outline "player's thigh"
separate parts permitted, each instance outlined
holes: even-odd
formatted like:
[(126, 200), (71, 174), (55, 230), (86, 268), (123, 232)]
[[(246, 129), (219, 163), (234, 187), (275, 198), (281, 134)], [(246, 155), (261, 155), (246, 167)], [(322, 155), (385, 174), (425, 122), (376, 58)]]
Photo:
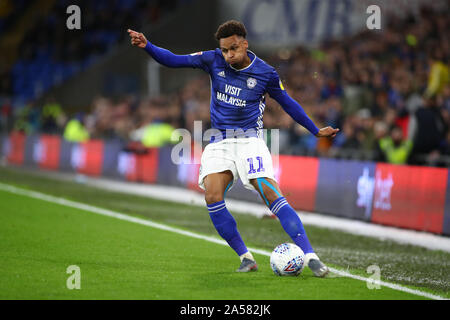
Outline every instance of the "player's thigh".
[(262, 177), (263, 178), (250, 179), (249, 181), (258, 192), (263, 199), (267, 199), (268, 202), (270, 206), (270, 204), (281, 196), (283, 196), (280, 188), (277, 182), (274, 180), (270, 178)]
[[(275, 180), (272, 159), (271, 155), (264, 140), (256, 138), (248, 138), (247, 142), (243, 139), (239, 146), (238, 155), (236, 162), (239, 175), (245, 187), (252, 190), (258, 190), (256, 182), (258, 178), (262, 178), (271, 179), (272, 183), (277, 185)], [(254, 183), (249, 182), (254, 180)]]
[(226, 171), (215, 173), (208, 174), (204, 179), (205, 195), (205, 199), (208, 204), (215, 203), (223, 200), (224, 194), (227, 187), (234, 179), (232, 172), (230, 170), (226, 170)]

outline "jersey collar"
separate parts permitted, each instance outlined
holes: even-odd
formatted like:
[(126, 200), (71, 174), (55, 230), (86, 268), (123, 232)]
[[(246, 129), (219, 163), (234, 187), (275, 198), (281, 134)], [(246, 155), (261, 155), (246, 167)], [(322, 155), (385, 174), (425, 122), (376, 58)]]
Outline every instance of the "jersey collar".
[[(256, 54), (249, 50), (247, 50), (248, 54), (249, 58), (250, 56), (251, 62), (248, 66), (241, 69), (237, 69), (233, 67), (229, 64), (227, 65), (231, 66), (229, 67), (236, 71), (243, 71), (251, 67), (256, 59)], [(253, 55), (253, 60), (251, 56), (251, 55)]]

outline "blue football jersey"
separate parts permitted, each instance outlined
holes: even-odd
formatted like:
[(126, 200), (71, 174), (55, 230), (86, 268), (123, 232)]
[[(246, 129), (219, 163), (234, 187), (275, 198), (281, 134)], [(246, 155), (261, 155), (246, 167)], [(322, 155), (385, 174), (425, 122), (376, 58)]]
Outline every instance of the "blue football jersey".
[(265, 107), (265, 93), (269, 93), (271, 96), (284, 89), (277, 73), (275, 69), (259, 58), (252, 52), (248, 50), (248, 55), (251, 60), (250, 65), (242, 69), (238, 70), (229, 65), (225, 60), (219, 48), (214, 50), (195, 53), (189, 56), (190, 63), (192, 67), (202, 69), (210, 75), (211, 85), (211, 101), (210, 106), (211, 124), (212, 128), (219, 129), (224, 135), (227, 129), (238, 131), (240, 129), (252, 136), (262, 137), (263, 121), (263, 114)]
[[(209, 73), (211, 81), (211, 103), (210, 110), (212, 127), (219, 130), (222, 137), (240, 136), (247, 137), (251, 136), (262, 137), (263, 113), (265, 108), (264, 93), (268, 92), (294, 120), (309, 130), (312, 134), (317, 135), (320, 130), (308, 116), (298, 102), (294, 100), (286, 93), (275, 69), (260, 59), (252, 52), (248, 50), (248, 55), (251, 61), (250, 65), (245, 68), (238, 70), (227, 64), (220, 49), (196, 53), (189, 55), (176, 55), (165, 49), (156, 46), (148, 41), (144, 49), (159, 63), (168, 67), (178, 68), (187, 67), (200, 68)], [(230, 136), (230, 131), (234, 135)]]

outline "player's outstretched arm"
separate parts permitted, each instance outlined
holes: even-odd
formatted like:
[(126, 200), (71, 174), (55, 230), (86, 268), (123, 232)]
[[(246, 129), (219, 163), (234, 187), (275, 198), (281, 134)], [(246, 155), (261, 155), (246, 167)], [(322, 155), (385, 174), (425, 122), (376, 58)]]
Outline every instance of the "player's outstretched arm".
[(329, 126), (319, 129), (308, 116), (303, 109), (300, 104), (293, 99), (284, 91), (279, 95), (274, 97), (275, 99), (282, 107), (295, 121), (309, 130), (313, 134), (318, 138), (327, 137), (334, 138), (339, 131), (338, 127), (335, 129)]
[(319, 129), (309, 117), (298, 102), (291, 98), (285, 90), (281, 82), (277, 73), (273, 70), (272, 78), (268, 84), (267, 91), (272, 98), (276, 100), (287, 113), (298, 123), (310, 131), (314, 135), (317, 137), (327, 137), (334, 138), (339, 131), (339, 129), (335, 129), (329, 126), (324, 128)]
[(176, 68), (183, 67), (196, 67), (191, 60), (188, 55), (176, 55), (169, 51), (165, 49), (155, 46), (151, 42), (147, 40), (143, 33), (128, 29), (129, 37), (130, 35), (131, 44), (140, 48), (144, 49), (150, 55), (159, 63), (165, 66), (170, 67)]

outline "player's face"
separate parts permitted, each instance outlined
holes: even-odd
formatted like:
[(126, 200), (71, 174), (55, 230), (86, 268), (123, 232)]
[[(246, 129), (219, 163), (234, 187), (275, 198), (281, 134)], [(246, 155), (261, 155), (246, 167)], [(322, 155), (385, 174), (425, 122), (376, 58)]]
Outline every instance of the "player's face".
[(220, 39), (219, 44), (224, 58), (228, 64), (237, 69), (239, 69), (245, 66), (245, 63), (248, 57), (247, 55), (248, 43), (244, 38), (236, 35), (234, 35), (229, 37)]

